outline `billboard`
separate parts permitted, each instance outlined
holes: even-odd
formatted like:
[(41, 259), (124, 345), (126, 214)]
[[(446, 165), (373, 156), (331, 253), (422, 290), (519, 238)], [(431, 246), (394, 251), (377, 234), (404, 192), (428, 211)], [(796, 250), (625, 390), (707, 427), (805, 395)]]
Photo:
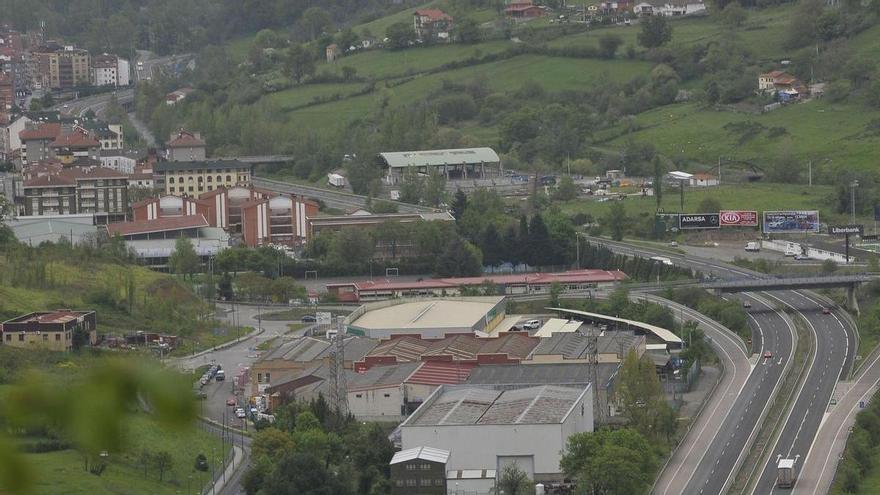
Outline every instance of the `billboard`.
[(721, 210), (720, 215), (720, 225), (723, 226), (750, 227), (754, 227), (758, 226), (758, 211)]
[(818, 211), (812, 210), (808, 211), (765, 211), (763, 221), (763, 229), (765, 233), (795, 233), (810, 232), (819, 233), (819, 227)]
[(683, 230), (690, 229), (712, 229), (720, 227), (720, 215), (717, 213), (699, 213), (695, 214), (681, 214), (679, 217), (679, 228)]
[(864, 230), (864, 225), (840, 225), (838, 226), (829, 226), (829, 233), (833, 235), (849, 235), (853, 234), (862, 235)]

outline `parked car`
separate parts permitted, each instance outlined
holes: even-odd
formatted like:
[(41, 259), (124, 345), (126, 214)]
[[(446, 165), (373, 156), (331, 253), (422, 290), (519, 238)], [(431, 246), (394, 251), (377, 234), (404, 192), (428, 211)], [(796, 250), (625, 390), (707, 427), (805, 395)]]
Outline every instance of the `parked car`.
[(541, 320), (536, 319), (532, 319), (527, 321), (522, 325), (523, 329), (530, 330), (535, 330), (540, 328), (541, 324)]
[(236, 409), (235, 412), (236, 417), (240, 418), (244, 418), (246, 417), (246, 413), (244, 409), (240, 407)]
[(314, 315), (304, 315), (301, 319), (302, 324), (303, 323), (312, 323), (316, 322), (316, 316)]

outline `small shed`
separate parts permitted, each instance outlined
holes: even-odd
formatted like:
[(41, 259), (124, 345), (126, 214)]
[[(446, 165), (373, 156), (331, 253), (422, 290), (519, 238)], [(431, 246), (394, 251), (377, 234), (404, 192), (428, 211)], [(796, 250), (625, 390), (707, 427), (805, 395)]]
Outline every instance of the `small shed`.
[(391, 495), (446, 495), (446, 465), (450, 455), (450, 451), (422, 446), (396, 452), (390, 462), (390, 467), (392, 486)]

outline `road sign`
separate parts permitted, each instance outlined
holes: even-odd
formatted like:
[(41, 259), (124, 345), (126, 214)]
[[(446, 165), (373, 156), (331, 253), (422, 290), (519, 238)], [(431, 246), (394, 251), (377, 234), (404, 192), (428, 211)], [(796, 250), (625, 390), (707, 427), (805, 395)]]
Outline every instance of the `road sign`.
[(809, 211), (764, 211), (764, 217), (763, 228), (765, 233), (794, 233), (811, 232), (818, 233), (819, 229), (818, 211), (813, 210)]
[(758, 224), (758, 211), (720, 210), (720, 225), (723, 226), (751, 227), (756, 227)]
[(854, 234), (862, 235), (864, 230), (864, 225), (840, 225), (838, 226), (829, 226), (829, 233), (833, 235), (856, 235)]
[(316, 312), (316, 323), (320, 325), (331, 325), (331, 316), (332, 316), (330, 312)]
[(681, 214), (679, 217), (679, 228), (683, 230), (688, 229), (714, 229), (720, 227), (720, 215), (717, 213), (701, 213), (697, 214)]

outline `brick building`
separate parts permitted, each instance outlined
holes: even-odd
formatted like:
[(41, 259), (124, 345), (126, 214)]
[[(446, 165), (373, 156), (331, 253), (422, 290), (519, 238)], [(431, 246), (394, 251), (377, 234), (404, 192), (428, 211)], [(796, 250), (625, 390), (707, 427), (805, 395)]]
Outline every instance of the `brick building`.
[(22, 186), (23, 195), (20, 199), (20, 210), (27, 216), (65, 215), (76, 214), (95, 214), (97, 223), (105, 223), (117, 220), (124, 220), (128, 206), (128, 181), (127, 176), (117, 171), (100, 167), (74, 167), (62, 168), (57, 163), (40, 165), (41, 172), (34, 172), (31, 168), (25, 176), (29, 177)]

